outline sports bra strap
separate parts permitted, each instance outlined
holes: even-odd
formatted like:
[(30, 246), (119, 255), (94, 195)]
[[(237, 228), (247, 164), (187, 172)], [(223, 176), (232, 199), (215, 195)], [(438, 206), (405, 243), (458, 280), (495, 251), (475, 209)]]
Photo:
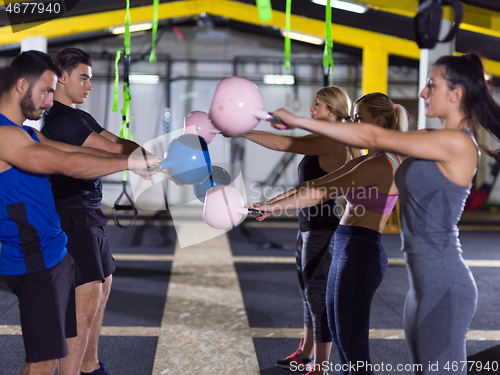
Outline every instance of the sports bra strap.
[[(396, 161), (391, 155), (386, 152), (382, 151), (378, 151), (369, 158), (372, 158), (381, 155), (386, 155), (391, 158), (394, 162), (397, 168), (398, 168), (401, 163), (401, 162), (398, 156), (396, 155), (395, 155), (398, 161), (399, 161), (399, 165)], [(358, 162), (358, 163), (364, 160), (364, 157), (363, 159)]]
[[(473, 143), (478, 151), (478, 152), (480, 151), (480, 147), (473, 133), (468, 129), (461, 129), (461, 131), (470, 136)], [(479, 166), (480, 158), (478, 154), (477, 165), (477, 169)]]
[[(391, 158), (394, 162), (397, 168), (398, 168), (400, 164), (399, 165), (396, 161), (390, 154), (386, 153), (382, 153), (381, 155), (386, 155)], [(396, 155), (395, 155), (399, 162), (401, 163), (399, 157)]]
[(461, 131), (470, 136), (474, 144), (479, 151), (479, 146), (476, 139), (475, 139), (474, 135), (470, 130), (466, 129), (461, 129)]

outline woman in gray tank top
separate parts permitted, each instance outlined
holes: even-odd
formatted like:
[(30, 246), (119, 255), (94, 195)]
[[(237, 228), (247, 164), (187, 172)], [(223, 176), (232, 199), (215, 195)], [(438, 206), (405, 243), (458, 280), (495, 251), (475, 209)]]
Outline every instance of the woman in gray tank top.
[(400, 192), (403, 247), (410, 281), (410, 288), (405, 302), (404, 323), (406, 340), (415, 372), (419, 374), (453, 373), (467, 374), (465, 342), (466, 334), (475, 312), (477, 300), (477, 290), (472, 274), (463, 260), (457, 225), (463, 210), (479, 160), (478, 146), (473, 135), (481, 125), (496, 137), (500, 139), (500, 110), (490, 93), (484, 77), (484, 69), (480, 58), (474, 53), (458, 57), (450, 56), (441, 57), (430, 70), (427, 83), (419, 96), (424, 100), (426, 117), (439, 117), (442, 129), (433, 131), (393, 132), (368, 124), (351, 127), (342, 124), (332, 127), (320, 121), (295, 116), (282, 108), (274, 113), (283, 123), (274, 125), (277, 129), (300, 128), (325, 136), (354, 147), (381, 149), (410, 157), (403, 162), (396, 175), (396, 182)]

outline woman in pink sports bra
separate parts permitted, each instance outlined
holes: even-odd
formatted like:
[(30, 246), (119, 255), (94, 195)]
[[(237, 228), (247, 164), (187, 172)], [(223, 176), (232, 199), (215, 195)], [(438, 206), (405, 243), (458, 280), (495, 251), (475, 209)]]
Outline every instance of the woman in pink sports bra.
[[(336, 200), (330, 200), (323, 203), (323, 215), (310, 215), (317, 211), (317, 206), (298, 211), (299, 230), (297, 237), (295, 253), (299, 288), (303, 303), (304, 336), (301, 340), (298, 349), (290, 355), (277, 360), (276, 366), (289, 370), (296, 366), (300, 368), (313, 363), (319, 363), (328, 360), (332, 345), (332, 339), (327, 319), (326, 298), (326, 283), (332, 258), (333, 239), (334, 233), (339, 223), (339, 218), (335, 211)], [(275, 133), (253, 130), (241, 136), (250, 141), (272, 150), (305, 155), (298, 167), (299, 182), (317, 179), (343, 166), (347, 160), (362, 155), (361, 150), (349, 148), (325, 137), (315, 135), (295, 136), (286, 136)], [(319, 89), (310, 110), (312, 119), (324, 120), (329, 122), (334, 126), (343, 121), (351, 122), (350, 115), (352, 105), (349, 96), (339, 86), (330, 86)]]
[[(257, 203), (249, 206), (265, 213), (259, 220), (263, 220), (272, 213), (289, 209), (299, 209), (319, 204), (326, 200), (344, 196), (347, 201), (347, 205), (339, 226), (335, 233), (333, 259), (328, 276), (327, 293), (327, 313), (330, 330), (337, 349), (339, 374), (372, 374), (369, 352), (369, 324), (371, 301), (386, 272), (387, 266), (387, 257), (380, 241), (381, 233), (396, 202), (398, 194), (394, 181), (394, 175), (400, 163), (399, 156), (377, 150), (368, 150), (368, 154), (352, 160), (337, 170), (321, 178), (301, 184), (287, 192), (264, 203)], [(371, 123), (387, 129), (396, 130), (406, 130), (408, 121), (407, 111), (401, 106), (394, 104), (387, 95), (380, 93), (371, 93), (361, 97), (354, 102), (353, 117), (354, 121)], [(329, 362), (315, 365), (307, 375), (325, 375), (329, 367)], [(352, 368), (349, 364), (364, 363), (364, 367)]]

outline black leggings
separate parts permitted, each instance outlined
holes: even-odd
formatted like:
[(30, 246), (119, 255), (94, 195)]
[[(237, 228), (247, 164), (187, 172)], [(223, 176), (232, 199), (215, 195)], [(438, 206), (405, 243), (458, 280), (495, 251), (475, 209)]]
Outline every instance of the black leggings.
[(314, 340), (315, 343), (324, 343), (331, 342), (332, 340), (328, 324), (326, 308), (326, 290), (329, 270), (332, 259), (333, 245), (333, 230), (314, 230), (312, 231), (299, 231), (297, 240), (296, 255), (296, 261), (299, 283), (299, 288), (303, 302), (304, 318), (304, 326), (313, 330)]
[(356, 372), (345, 371), (351, 364), (359, 362), (371, 364), (369, 353), (369, 325), (371, 301), (386, 272), (388, 263), (385, 251), (380, 242), (380, 233), (366, 228), (340, 225), (336, 231), (334, 241), (334, 252), (329, 274), (327, 288), (327, 309), (329, 326), (337, 349), (339, 367), (343, 369), (339, 374), (373, 374), (370, 368), (362, 368), (358, 367)]

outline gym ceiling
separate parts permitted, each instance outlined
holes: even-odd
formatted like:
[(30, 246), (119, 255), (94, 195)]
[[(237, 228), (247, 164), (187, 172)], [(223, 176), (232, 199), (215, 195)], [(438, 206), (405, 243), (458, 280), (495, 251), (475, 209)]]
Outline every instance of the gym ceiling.
[[(334, 52), (342, 52), (360, 56), (373, 62), (380, 60), (403, 65), (417, 65), (421, 53), (415, 41), (413, 18), (417, 12), (419, 0), (358, 0), (369, 6), (367, 13), (359, 14), (334, 9), (332, 15), (332, 37), (334, 44)], [(126, 0), (66, 0), (66, 4), (75, 3), (75, 7), (62, 17), (43, 23), (43, 18), (25, 17), (19, 31), (13, 32), (5, 6), (0, 6), (0, 55), (7, 56), (16, 55), (19, 50), (19, 44), (23, 38), (42, 35), (47, 37), (49, 46), (114, 37), (109, 31), (112, 26), (122, 25), (124, 21)], [(176, 25), (195, 23), (202, 13), (207, 15), (214, 26), (223, 26), (254, 34), (264, 35), (284, 41), (279, 29), (285, 28), (285, 0), (272, 0), (273, 16), (272, 21), (260, 22), (255, 0), (186, 0), (176, 1), (160, 0), (159, 13), (159, 27), (171, 28)], [(456, 53), (476, 52), (485, 58), (485, 66), (490, 74), (500, 78), (500, 0), (462, 0), (464, 17), (456, 37)], [(309, 0), (292, 0), (291, 30), (321, 36), (325, 34), (325, 7), (313, 3)], [(153, 0), (130, 0), (130, 15), (133, 23), (151, 21), (153, 14)], [(453, 13), (450, 7), (445, 7), (444, 18), (453, 19)], [(319, 52), (324, 47), (318, 46)], [(382, 71), (384, 67), (375, 69)], [(22, 0), (8, 0), (12, 2)]]

